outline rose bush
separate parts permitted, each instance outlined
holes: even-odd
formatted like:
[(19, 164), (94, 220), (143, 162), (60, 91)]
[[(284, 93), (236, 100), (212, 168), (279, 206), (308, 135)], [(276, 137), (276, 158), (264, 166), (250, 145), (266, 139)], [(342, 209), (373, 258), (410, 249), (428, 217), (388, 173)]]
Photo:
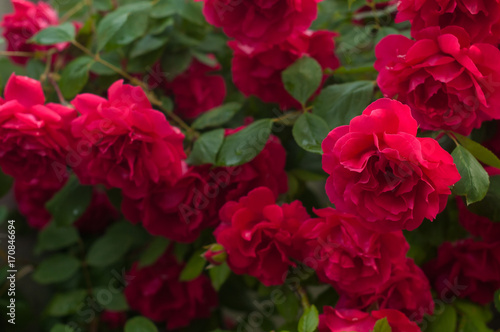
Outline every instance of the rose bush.
[(0, 219), (1, 239), (0, 296), (1, 330), (56, 332), (158, 331), (209, 332), (234, 331), (361, 332), (474, 331), (489, 332), (498, 329), (500, 296), (500, 218), (499, 91), (499, 0), (382, 1), (364, 0), (155, 0), (147, 1), (11, 0), (12, 10), (1, 21), (4, 49), (0, 51)]

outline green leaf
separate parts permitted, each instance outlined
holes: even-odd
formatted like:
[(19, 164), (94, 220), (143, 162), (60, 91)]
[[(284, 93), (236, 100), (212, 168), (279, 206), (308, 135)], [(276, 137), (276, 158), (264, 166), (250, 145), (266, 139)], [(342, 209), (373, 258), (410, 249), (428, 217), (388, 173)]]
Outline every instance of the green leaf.
[(151, 35), (147, 35), (141, 39), (135, 44), (130, 53), (130, 57), (133, 58), (143, 55), (160, 48), (166, 44), (168, 37), (156, 37)]
[(475, 203), (468, 206), (468, 209), (472, 212), (478, 215), (486, 217), (494, 222), (500, 222), (500, 204), (497, 203), (500, 202), (500, 175), (496, 175), (494, 176), (490, 176), (490, 184), (486, 196), (480, 201)]
[(74, 329), (71, 327), (67, 325), (63, 325), (63, 324), (58, 323), (52, 327), (50, 331), (51, 332), (74, 332)]
[(48, 284), (61, 282), (67, 280), (75, 274), (79, 268), (81, 264), (79, 260), (72, 256), (65, 254), (57, 254), (52, 256), (41, 262), (35, 271), (33, 275), (33, 279), (37, 282), (41, 284)]
[(197, 278), (202, 272), (206, 264), (206, 260), (201, 256), (204, 251), (202, 250), (197, 250), (191, 257), (186, 264), (186, 265), (180, 275), (179, 280), (182, 281), (189, 281)]
[(71, 22), (67, 22), (57, 26), (50, 26), (40, 31), (34, 36), (31, 38), (31, 42), (41, 45), (52, 45), (60, 43), (73, 41), (76, 35), (76, 31), (74, 26)]
[(457, 321), (457, 313), (454, 307), (450, 305), (445, 305), (443, 311), (439, 315), (435, 315), (432, 320), (429, 320), (428, 332), (456, 331)]
[(257, 121), (256, 121), (245, 128), (231, 135), (225, 137), (224, 141), (218, 155), (216, 166), (237, 166), (249, 162), (262, 151), (270, 135), (273, 123), (272, 119), (262, 119)]
[(314, 103), (313, 114), (318, 115), (326, 121), (330, 128), (334, 128), (343, 125), (349, 124), (350, 120), (356, 116), (360, 115), (370, 102), (373, 94), (374, 84), (370, 81), (359, 81), (348, 83), (331, 85), (323, 89), (320, 94), (316, 99)]
[(374, 327), (373, 332), (392, 332), (392, 328), (390, 326), (386, 317), (385, 317), (381, 319), (380, 319), (376, 322)]
[(99, 22), (96, 33), (97, 39), (97, 50), (98, 52), (102, 50), (126, 23), (130, 13), (121, 11), (116, 11), (107, 15)]
[(39, 232), (38, 236), (38, 240), (37, 247), (41, 250), (56, 250), (64, 248), (69, 246), (78, 242), (79, 237), (78, 232), (74, 227), (70, 226), (58, 226), (54, 223), (50, 223), (49, 225)]
[(12, 186), (13, 182), (13, 178), (11, 176), (4, 174), (0, 169), (0, 197), (2, 197), (7, 194), (10, 190)]
[(198, 130), (203, 129), (210, 127), (216, 127), (220, 126), (224, 124), (233, 118), (236, 113), (241, 109), (241, 104), (233, 102), (231, 102), (212, 109), (204, 113), (195, 120), (192, 125), (193, 128)]
[(216, 266), (213, 267), (209, 269), (209, 275), (213, 286), (216, 291), (219, 291), (222, 286), (230, 275), (231, 271), (227, 263), (223, 263), (223, 264)]
[(61, 79), (59, 83), (60, 88), (61, 92), (66, 99), (71, 99), (77, 95), (83, 88), (87, 83), (89, 76), (89, 71), (94, 61), (91, 57), (83, 56), (85, 57), (80, 57), (74, 60), (67, 65), (62, 72)]
[(92, 186), (82, 186), (80, 184), (75, 176), (71, 176), (63, 188), (53, 196), (51, 200), (46, 203), (46, 208), (52, 215), (55, 223), (60, 226), (69, 225), (73, 224), (85, 211), (91, 202), (92, 192)]
[(91, 246), (87, 255), (87, 262), (90, 266), (101, 267), (109, 266), (122, 258), (131, 247), (133, 243), (133, 239), (128, 234), (120, 232), (115, 232), (108, 230), (105, 235), (96, 240)]
[(319, 321), (319, 315), (317, 310), (315, 306), (313, 305), (308, 308), (306, 308), (298, 323), (298, 332), (314, 332), (316, 329), (318, 325)]
[(110, 287), (94, 287), (93, 292), (94, 298), (97, 299), (98, 303), (102, 306), (107, 310), (114, 311), (125, 311), (129, 309), (127, 301), (123, 293), (116, 293), (114, 288), (111, 292)]
[(191, 165), (216, 164), (216, 157), (219, 150), (223, 143), (224, 137), (224, 129), (217, 129), (212, 131), (204, 133), (196, 140), (194, 144), (193, 149), (190, 154), (186, 161), (186, 162)]
[(46, 65), (41, 61), (36, 59), (30, 59), (27, 64), (26, 67), (26, 72), (27, 76), (37, 80), (41, 80), (40, 79), (45, 70)]
[(92, 3), (93, 7), (98, 11), (108, 11), (112, 9), (113, 8), (111, 0), (93, 0)]
[(487, 173), (481, 165), (471, 153), (463, 147), (459, 145), (452, 151), (452, 156), (459, 172), (462, 177), (460, 181), (456, 183), (453, 189), (454, 194), (466, 197), (466, 200), (468, 205), (482, 200), (486, 195), (489, 185), (489, 178)]
[(384, 26), (379, 29), (378, 30), (375, 37), (375, 44), (377, 44), (381, 41), (380, 40), (389, 35), (398, 34), (399, 34), (399, 32), (396, 28)]
[(150, 13), (152, 6), (150, 2), (141, 1), (122, 6), (117, 9), (116, 12), (121, 13), (127, 13), (127, 18), (125, 24), (112, 37), (109, 42), (114, 45), (128, 45), (145, 34), (147, 30), (148, 26), (149, 13)]
[(55, 295), (51, 300), (47, 306), (46, 310), (48, 315), (57, 317), (61, 317), (76, 313), (76, 312), (81, 305), (84, 304), (85, 297), (87, 296), (87, 291), (81, 289), (75, 290), (65, 293), (60, 293)]
[(299, 300), (295, 293), (290, 290), (289, 287), (282, 287), (281, 289), (284, 293), (285, 301), (280, 301), (275, 304), (279, 313), (287, 322), (296, 322), (300, 306)]
[(453, 134), (462, 146), (468, 150), (476, 159), (487, 165), (498, 168), (500, 169), (500, 160), (495, 154), (485, 147), (469, 138), (459, 134), (455, 133)]
[(192, 59), (192, 54), (188, 51), (180, 51), (182, 52), (171, 53), (167, 52), (162, 56), (161, 61), (161, 67), (164, 72), (164, 75), (170, 80), (174, 79), (177, 76), (182, 73), (188, 68), (191, 63)]
[(158, 259), (165, 251), (170, 243), (170, 240), (162, 237), (154, 237), (147, 249), (142, 253), (139, 259), (138, 266), (140, 268), (154, 264)]
[(293, 97), (303, 105), (307, 102), (307, 101), (319, 87), (321, 83), (323, 74), (322, 69), (318, 62), (314, 59), (309, 57), (302, 57), (282, 72), (282, 80), (285, 88), (290, 94)]
[(322, 154), (323, 152), (321, 146), (322, 142), (329, 132), (328, 124), (321, 118), (315, 115), (309, 113), (305, 113), (298, 118), (293, 127), (293, 134), (294, 138), (298, 145), (307, 151), (315, 153)]
[(152, 322), (148, 319), (144, 317), (141, 316), (137, 316), (132, 318), (127, 321), (124, 328), (124, 332), (158, 332), (158, 330), (154, 323)]
[(201, 25), (205, 21), (204, 17), (202, 13), (202, 5), (195, 2), (182, 0), (161, 0), (155, 4), (151, 13), (151, 17), (156, 18), (162, 18), (174, 15), (178, 15), (187, 20), (193, 23)]
[[(116, 72), (108, 67), (98, 62), (94, 62), (90, 70), (94, 73), (99, 75), (104, 76), (116, 75)], [(109, 52), (111, 53), (107, 53), (100, 55), (101, 59), (102, 59), (115, 66), (119, 68), (121, 68), (122, 67), (120, 54), (116, 52)]]

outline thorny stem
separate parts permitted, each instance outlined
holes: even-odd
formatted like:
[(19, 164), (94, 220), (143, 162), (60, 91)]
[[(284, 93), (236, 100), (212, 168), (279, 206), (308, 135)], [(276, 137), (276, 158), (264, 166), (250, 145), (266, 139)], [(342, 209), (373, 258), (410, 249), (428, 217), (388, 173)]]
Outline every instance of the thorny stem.
[(30, 52), (12, 51), (0, 51), (0, 56), (11, 56), (28, 57), (34, 57), (35, 55), (35, 53), (34, 52)]
[(87, 3), (86, 1), (83, 1), (79, 2), (72, 8), (65, 13), (60, 20), (60, 23), (63, 23), (70, 19), (70, 18), (87, 5)]
[(307, 107), (305, 110), (295, 111), (289, 112), (279, 117), (273, 119), (272, 121), (275, 122), (281, 122), (285, 124), (286, 125), (290, 125), (294, 123), (292, 122), (287, 121), (290, 120), (299, 116), (309, 109)]
[(65, 99), (57, 83), (54, 78), (52, 73), (49, 73), (48, 75), (48, 79), (53, 86), (55, 90), (59, 100), (61, 104), (66, 105), (68, 105), (68, 103)]

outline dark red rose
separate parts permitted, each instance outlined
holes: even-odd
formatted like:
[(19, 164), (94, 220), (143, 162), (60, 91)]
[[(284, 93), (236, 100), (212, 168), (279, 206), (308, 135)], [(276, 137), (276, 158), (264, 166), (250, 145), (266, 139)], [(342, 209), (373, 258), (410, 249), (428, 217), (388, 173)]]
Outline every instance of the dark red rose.
[(142, 315), (158, 322), (165, 322), (168, 331), (187, 326), (195, 319), (210, 317), (212, 308), (216, 307), (218, 302), (216, 293), (208, 277), (201, 275), (195, 279), (187, 282), (178, 281), (180, 274), (184, 268), (184, 264), (177, 262), (176, 258), (169, 253), (166, 253), (152, 265), (139, 269), (136, 262), (126, 277), (131, 281), (125, 288), (124, 293), (130, 308), (137, 311)]
[(282, 109), (300, 107), (300, 103), (295, 100), (284, 88), (281, 75), (283, 71), (301, 57), (308, 56), (317, 60), (323, 69), (329, 68), (333, 70), (339, 67), (339, 62), (334, 53), (334, 39), (336, 33), (328, 31), (307, 31), (300, 34), (294, 35), (279, 44), (269, 45), (262, 45), (255, 47), (244, 46), (235, 41), (229, 42), (229, 46), (234, 50), (234, 56), (232, 62), (232, 74), (234, 83), (246, 96), (254, 95), (266, 102), (279, 103)]
[(268, 187), (259, 187), (249, 192), (248, 196), (242, 197), (238, 202), (232, 201), (228, 202), (221, 208), (220, 215), (221, 223), (214, 232), (217, 242), (223, 246), (227, 253), (227, 262), (232, 271), (238, 274), (247, 274), (255, 277), (267, 286), (283, 284), (289, 267), (296, 265), (290, 259), (293, 249), (293, 237), (302, 222), (309, 218), (305, 209), (299, 201), (295, 201), (290, 204), (277, 205), (275, 195)]
[(459, 211), (459, 221), (462, 226), (471, 234), (475, 236), (480, 237), (485, 242), (491, 243), (492, 242), (496, 242), (500, 240), (500, 223), (495, 223), (486, 217), (480, 216), (468, 210), (466, 205), (460, 197), (457, 197), (456, 199)]
[(228, 36), (244, 44), (250, 45), (271, 44), (276, 44), (281, 42), (291, 35), (297, 32), (302, 32), (308, 28), (316, 17), (317, 13), (317, 0), (255, 0), (251, 1), (245, 0), (204, 0), (204, 6), (203, 12), (207, 21), (211, 24), (217, 27), (221, 27)]
[[(148, 192), (144, 198), (134, 199), (125, 195), (122, 204), (122, 210), (129, 221), (136, 222), (142, 221), (143, 225), (151, 234), (163, 236), (179, 242), (191, 242), (197, 239), (201, 231), (207, 228), (215, 227), (219, 224), (218, 211), (228, 201), (237, 200), (256, 187), (263, 186), (267, 187), (277, 196), (287, 191), (287, 176), (285, 171), (286, 153), (277, 137), (271, 136), (262, 151), (251, 162), (235, 167), (213, 167), (209, 165), (189, 167), (179, 181), (174, 184), (162, 182), (153, 186)], [(233, 134), (237, 130), (227, 130), (227, 135)]]
[(467, 31), (460, 27), (450, 26), (441, 30), (437, 27), (428, 28), (418, 32), (416, 42), (401, 35), (390, 35), (381, 40), (375, 50), (377, 59), (374, 66), (379, 72), (377, 83), (386, 97), (397, 97), (399, 101), (406, 103), (411, 107), (413, 115), (423, 129), (436, 130), (442, 129), (455, 131), (468, 136), (473, 128), (479, 128), (483, 121), (500, 118), (500, 61), (500, 51), (496, 46), (482, 43), (472, 43)]
[(500, 42), (500, 4), (498, 0), (442, 0), (438, 1), (432, 0), (401, 0), (398, 4), (398, 13), (396, 18), (396, 22), (402, 22), (408, 20), (412, 23), (412, 36), (417, 36), (419, 32), (425, 28), (437, 26), (443, 28), (454, 25), (462, 27), (467, 30), (473, 41), (497, 44)]
[(375, 305), (380, 309), (393, 309), (403, 312), (411, 321), (418, 321), (422, 320), (425, 314), (432, 315), (434, 308), (434, 304), (428, 279), (419, 267), (415, 264), (413, 260), (408, 258), (401, 264), (395, 265), (388, 281), (381, 285), (372, 293), (364, 295), (349, 296), (348, 294), (342, 294), (335, 308), (344, 308), (366, 310)]
[[(14, 192), (19, 211), (24, 216), (31, 227), (38, 229), (43, 229), (51, 220), (52, 216), (45, 206), (48, 201), (65, 185), (66, 178), (61, 182), (43, 178), (39, 178), (31, 182), (17, 181), (14, 184)], [(105, 229), (108, 225), (115, 221), (119, 218), (119, 213), (110, 202), (106, 194), (94, 188), (91, 201), (86, 210), (79, 219), (75, 221), (74, 226), (83, 233), (98, 233)]]
[[(69, 43), (61, 43), (53, 45), (36, 45), (27, 41), (41, 30), (51, 26), (59, 24), (57, 13), (50, 5), (41, 0), (35, 4), (31, 2), (22, 0), (10, 0), (14, 8), (14, 13), (5, 15), (0, 25), (3, 27), (3, 36), (7, 42), (7, 50), (17, 52), (28, 52), (45, 51), (55, 47), (58, 51), (62, 51), (69, 46)], [(24, 65), (30, 59), (27, 57), (14, 56), (16, 57), (10, 57), (13, 62)]]
[(319, 316), (319, 324), (318, 328), (319, 332), (343, 332), (347, 331), (351, 332), (367, 332), (372, 331), (376, 323), (379, 319), (386, 318), (393, 332), (420, 332), (420, 329), (416, 323), (412, 322), (402, 313), (396, 310), (389, 309), (373, 311), (370, 313), (363, 312), (358, 310), (341, 309), (337, 310), (330, 307), (324, 306), (324, 313)]
[(194, 59), (188, 69), (183, 73), (175, 77), (171, 82), (165, 81), (165, 88), (168, 93), (173, 93), (175, 100), (175, 113), (186, 119), (192, 119), (209, 110), (222, 104), (226, 95), (226, 87), (224, 79), (221, 75), (212, 74), (222, 68), (218, 63), (212, 66), (202, 63)]
[(327, 181), (326, 191), (330, 199), (340, 211), (344, 211), (360, 215), (365, 226), (376, 231), (413, 230), (421, 224), (424, 218), (432, 219), (445, 208), (450, 191), (449, 187), (459, 180), (460, 176), (450, 154), (440, 147), (435, 139), (416, 137), (417, 123), (412, 117), (409, 107), (397, 101), (388, 99), (379, 99), (367, 107), (361, 115), (351, 120), (350, 125), (338, 127), (331, 131), (322, 143), (323, 155), (323, 168), (330, 176)]
[(100, 320), (107, 325), (109, 329), (116, 329), (123, 328), (125, 325), (127, 318), (126, 314), (125, 312), (121, 312), (105, 310), (100, 317)]
[(0, 166), (4, 173), (11, 175), (17, 180), (27, 182), (35, 181), (43, 177), (47, 181), (62, 181), (66, 173), (66, 159), (70, 143), (69, 127), (71, 122), (77, 115), (75, 110), (58, 104), (51, 103), (45, 104), (45, 97), (40, 82), (27, 77), (12, 75), (7, 82), (4, 93), (5, 100), (0, 100)]
[(443, 243), (439, 248), (437, 258), (431, 261), (424, 266), (424, 270), (436, 291), (441, 299), (448, 300), (456, 298), (467, 298), (474, 302), (481, 304), (486, 304), (493, 300), (493, 295), (496, 290), (500, 288), (500, 242), (491, 243), (481, 242), (476, 242), (472, 239), (466, 239), (453, 244), (448, 242)]
[(397, 232), (380, 233), (374, 232), (364, 227), (357, 216), (337, 211), (331, 207), (314, 211), (319, 216), (304, 222), (297, 233), (300, 240), (299, 250), (302, 255), (301, 260), (316, 271), (320, 280), (334, 286), (339, 292), (354, 295), (373, 293), (376, 289), (389, 280), (394, 265), (405, 261), (405, 256), (409, 247), (401, 231)]
[(71, 129), (76, 142), (71, 165), (83, 184), (103, 184), (111, 188), (120, 188), (128, 196), (134, 198), (144, 197), (150, 184), (162, 182), (174, 183), (182, 176), (184, 155), (183, 146), (184, 136), (178, 128), (171, 126), (162, 113), (153, 109), (145, 93), (141, 88), (123, 84), (123, 81), (117, 81), (108, 89), (108, 99), (90, 94), (80, 94), (71, 102), (82, 115), (71, 123)]

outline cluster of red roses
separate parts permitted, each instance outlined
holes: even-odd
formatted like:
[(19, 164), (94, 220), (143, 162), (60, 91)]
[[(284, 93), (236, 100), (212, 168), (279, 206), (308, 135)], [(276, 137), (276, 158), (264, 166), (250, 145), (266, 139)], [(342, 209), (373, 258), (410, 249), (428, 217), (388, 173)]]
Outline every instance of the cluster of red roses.
[[(413, 115), (423, 129), (436, 130), (450, 130), (467, 135), (475, 128), (479, 128), (484, 121), (500, 118), (500, 53), (498, 46), (500, 39), (500, 2), (496, 0), (465, 1), (449, 0), (439, 2), (428, 0), (422, 1), (404, 0), (399, 2), (396, 22), (410, 20), (413, 41), (400, 35), (390, 35), (381, 40), (376, 49), (377, 60), (374, 67), (379, 71), (377, 83), (385, 96), (394, 97), (410, 106)], [(438, 249), (438, 257), (424, 266), (426, 273), (441, 297), (449, 296), (453, 284), (461, 286), (458, 296), (484, 305), (492, 300), (494, 291), (500, 287), (500, 243), (499, 238), (500, 226), (483, 217), (478, 216), (468, 211), (461, 199), (457, 198), (461, 225), (474, 236), (482, 238), (482, 242), (466, 239), (453, 244), (445, 243)], [(496, 137), (484, 144), (499, 156), (498, 132)], [(497, 168), (485, 168), (491, 176), (500, 174)]]
[(317, 15), (317, 0), (281, 1), (209, 0), (203, 0), (205, 17), (209, 23), (217, 27), (221, 27), (228, 36), (235, 39), (228, 44), (234, 52), (231, 66), (233, 81), (240, 91), (247, 96), (255, 95), (265, 102), (278, 103), (282, 109), (300, 107), (300, 105), (285, 89), (282, 82), (281, 73), (298, 59), (306, 55), (316, 59), (323, 69), (335, 69), (339, 67), (339, 62), (334, 53), (334, 43), (333, 38), (337, 34), (330, 31), (315, 31), (307, 30)]

